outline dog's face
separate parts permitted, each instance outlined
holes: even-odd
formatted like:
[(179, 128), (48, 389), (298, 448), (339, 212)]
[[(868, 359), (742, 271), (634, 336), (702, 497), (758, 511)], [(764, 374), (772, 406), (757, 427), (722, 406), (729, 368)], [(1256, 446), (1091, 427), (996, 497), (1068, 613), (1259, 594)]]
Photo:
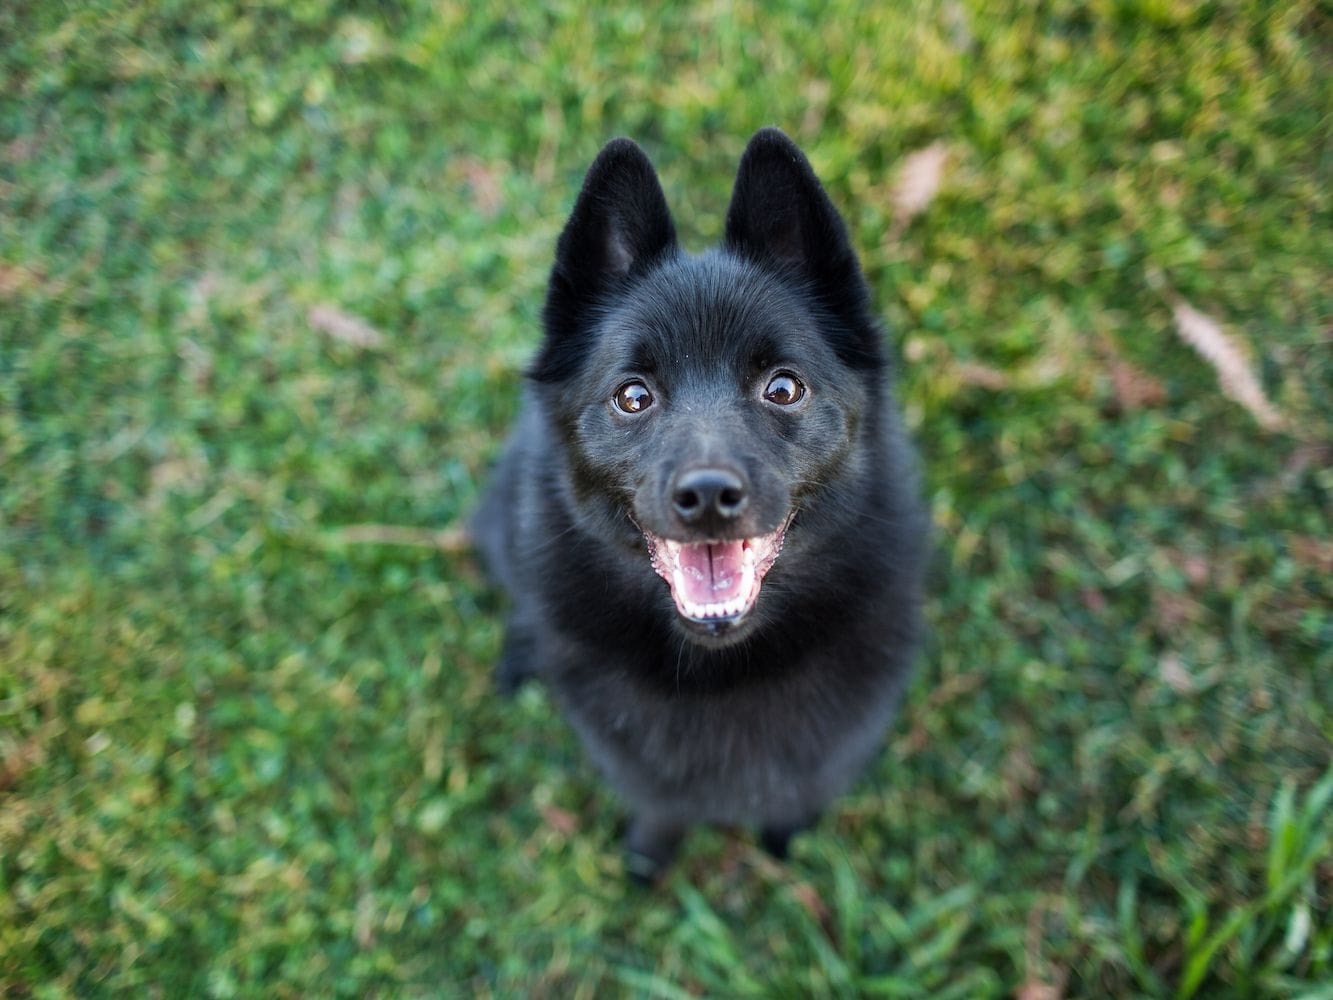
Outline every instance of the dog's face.
[(840, 219), (799, 151), (784, 135), (769, 129), (754, 138), (741, 161), (722, 250), (693, 258), (680, 253), (656, 174), (638, 147), (621, 139), (607, 147), (594, 164), (558, 248), (545, 315), (548, 336), (532, 373), (548, 416), (557, 425), (580, 520), (666, 581), (681, 625), (703, 642), (724, 643), (741, 638), (756, 620), (766, 574), (800, 571), (798, 560), (818, 558), (817, 543), (800, 544), (807, 520), (818, 519), (821, 496), (843, 487), (860, 423), (878, 403), (879, 332), (867, 313), (865, 284)]

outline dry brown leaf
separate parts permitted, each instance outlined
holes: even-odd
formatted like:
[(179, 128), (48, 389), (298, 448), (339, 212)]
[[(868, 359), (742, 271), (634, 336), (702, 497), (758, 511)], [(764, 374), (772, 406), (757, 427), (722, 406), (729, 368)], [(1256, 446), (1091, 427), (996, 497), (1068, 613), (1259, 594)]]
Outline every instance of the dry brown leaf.
[(1059, 990), (1051, 984), (1035, 980), (1028, 980), (1015, 991), (1015, 1000), (1060, 1000), (1061, 994)]
[(35, 136), (28, 135), (17, 138), (8, 143), (4, 147), (4, 159), (11, 163), (16, 165), (30, 159), (37, 149), (38, 142)]
[(1182, 300), (1177, 299), (1171, 304), (1177, 331), (1181, 338), (1211, 364), (1217, 373), (1223, 392), (1248, 410), (1262, 427), (1269, 430), (1279, 429), (1284, 423), (1282, 416), (1266, 397), (1258, 380), (1250, 368), (1237, 341), (1227, 334), (1215, 320), (1195, 309)]
[(207, 472), (207, 465), (198, 454), (176, 456), (157, 463), (150, 471), (148, 493), (144, 500), (145, 508), (155, 512), (161, 510), (168, 495), (176, 491), (188, 492), (199, 488), (204, 482)]
[(40, 286), (43, 281), (43, 277), (32, 270), (21, 266), (0, 263), (0, 298), (6, 298), (17, 297), (18, 293), (30, 291)]
[(547, 824), (558, 833), (564, 836), (570, 836), (577, 832), (579, 827), (577, 817), (570, 812), (557, 806), (547, 804), (538, 807), (540, 813)]
[(1180, 548), (1167, 546), (1159, 550), (1160, 558), (1167, 564), (1180, 570), (1191, 587), (1197, 589), (1208, 583), (1214, 572), (1206, 557), (1196, 552), (1188, 552)]
[(472, 193), (476, 207), (486, 218), (494, 217), (503, 205), (503, 192), (498, 168), (474, 157), (466, 157), (459, 166), (465, 182)]
[(1161, 405), (1166, 401), (1167, 395), (1163, 383), (1153, 376), (1124, 361), (1114, 360), (1111, 363), (1111, 376), (1116, 398), (1122, 410), (1128, 411)]
[(0, 755), (0, 793), (12, 789), (29, 770), (44, 761), (46, 754), (44, 742), (37, 733)]
[(375, 939), (374, 930), (375, 902), (373, 894), (367, 890), (363, 890), (358, 898), (355, 915), (354, 928), (354, 936), (359, 946), (364, 949), (369, 948), (373, 945)]
[(1164, 384), (1160, 380), (1124, 359), (1111, 337), (1103, 334), (1097, 338), (1099, 354), (1104, 357), (1110, 373), (1114, 393), (1119, 410), (1126, 412), (1160, 405), (1166, 402), (1167, 394)]
[(1300, 564), (1314, 568), (1324, 575), (1333, 575), (1333, 539), (1297, 534), (1288, 534), (1286, 538), (1291, 556)]
[(382, 347), (385, 339), (381, 333), (365, 321), (334, 306), (326, 304), (311, 306), (307, 314), (307, 318), (312, 327), (325, 333), (335, 340), (357, 348), (372, 349)]
[(957, 373), (963, 383), (997, 391), (1007, 388), (1010, 383), (1009, 376), (1000, 370), (977, 362), (964, 361), (957, 364)]
[(1026, 748), (1016, 747), (1007, 753), (1000, 767), (1000, 773), (1010, 800), (1018, 801), (1028, 792), (1038, 788), (1040, 774), (1030, 753)]
[(1189, 596), (1162, 589), (1154, 589), (1152, 596), (1152, 605), (1155, 618), (1164, 635), (1175, 634), (1181, 626), (1199, 621), (1203, 615), (1203, 608)]
[(1167, 653), (1161, 657), (1159, 664), (1162, 680), (1178, 694), (1190, 694), (1195, 690), (1196, 684), (1195, 679), (1185, 667), (1180, 656), (1174, 653)]
[(908, 155), (904, 160), (890, 198), (894, 212), (894, 231), (901, 232), (909, 222), (927, 208), (939, 190), (948, 156), (948, 147), (943, 143), (938, 141)]
[(1081, 602), (1089, 611), (1099, 615), (1105, 613), (1108, 607), (1107, 599), (1102, 592), (1093, 588), (1085, 588), (1079, 592)]
[(1182, 695), (1192, 695), (1206, 690), (1216, 684), (1221, 679), (1222, 669), (1216, 665), (1198, 673), (1191, 672), (1180, 655), (1174, 652), (1166, 652), (1159, 660), (1159, 670), (1162, 681), (1176, 693)]

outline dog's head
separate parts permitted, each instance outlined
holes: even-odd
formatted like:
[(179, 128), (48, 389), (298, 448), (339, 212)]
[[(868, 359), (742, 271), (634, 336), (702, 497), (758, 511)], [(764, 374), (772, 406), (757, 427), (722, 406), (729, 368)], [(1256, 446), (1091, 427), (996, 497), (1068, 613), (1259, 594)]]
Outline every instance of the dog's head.
[(828, 502), (841, 491), (855, 490), (868, 456), (853, 446), (883, 400), (880, 333), (869, 311), (866, 285), (844, 225), (799, 148), (774, 128), (754, 136), (741, 159), (720, 249), (694, 258), (681, 252), (658, 178), (643, 151), (627, 139), (614, 140), (597, 156), (558, 244), (544, 315), (546, 338), (530, 373), (567, 463), (570, 502), (584, 527), (616, 543), (620, 554), (666, 580), (681, 624), (704, 641), (730, 642), (755, 623), (765, 577), (800, 572), (799, 560), (820, 560), (818, 534), (848, 505)]

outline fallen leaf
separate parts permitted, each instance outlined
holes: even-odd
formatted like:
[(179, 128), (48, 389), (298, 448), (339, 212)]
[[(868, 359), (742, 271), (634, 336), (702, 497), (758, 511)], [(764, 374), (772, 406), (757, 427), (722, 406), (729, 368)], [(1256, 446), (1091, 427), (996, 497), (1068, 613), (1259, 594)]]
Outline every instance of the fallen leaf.
[(1164, 384), (1157, 378), (1126, 362), (1117, 359), (1112, 361), (1110, 366), (1112, 382), (1116, 399), (1122, 410), (1129, 411), (1162, 405), (1166, 400), (1167, 396)]
[(1009, 376), (998, 369), (976, 362), (965, 361), (957, 364), (956, 369), (959, 376), (963, 383), (997, 391), (1007, 388), (1010, 383)]
[(323, 304), (311, 307), (307, 314), (307, 318), (312, 327), (325, 333), (335, 340), (357, 348), (372, 349), (381, 347), (385, 340), (381, 333), (361, 318), (351, 315), (332, 305)]
[(1155, 589), (1152, 595), (1152, 601), (1154, 616), (1163, 633), (1167, 635), (1175, 634), (1182, 625), (1197, 622), (1202, 617), (1203, 609), (1198, 603), (1188, 596), (1163, 589)]
[(0, 298), (12, 298), (23, 292), (28, 292), (42, 285), (42, 276), (27, 268), (4, 263), (0, 263)]
[(1227, 334), (1215, 320), (1193, 308), (1182, 300), (1177, 299), (1171, 304), (1177, 331), (1181, 338), (1198, 352), (1216, 371), (1224, 393), (1247, 409), (1261, 426), (1269, 430), (1277, 430), (1284, 422), (1281, 415), (1266, 397), (1258, 380), (1250, 368), (1237, 341)]
[(1036, 980), (1028, 980), (1017, 988), (1015, 992), (1015, 1000), (1060, 1000), (1061, 995), (1059, 990), (1054, 985)]
[(1123, 357), (1112, 338), (1104, 334), (1097, 339), (1100, 355), (1104, 358), (1110, 374), (1116, 402), (1121, 412), (1126, 412), (1160, 405), (1166, 401), (1167, 395), (1164, 384), (1160, 380), (1129, 362)]
[(895, 215), (894, 232), (901, 232), (911, 220), (923, 212), (929, 205), (939, 190), (948, 156), (947, 146), (942, 142), (936, 142), (908, 155), (904, 160), (890, 198)]
[(0, 757), (0, 792), (6, 792), (13, 788), (30, 769), (44, 761), (46, 754), (43, 740), (36, 734), (17, 745), (9, 748)]
[(1297, 534), (1287, 534), (1288, 548), (1294, 560), (1302, 565), (1312, 567), (1325, 575), (1333, 575), (1333, 539)]
[(1167, 653), (1160, 658), (1159, 665), (1162, 678), (1175, 692), (1182, 694), (1188, 694), (1194, 689), (1193, 679), (1185, 668), (1181, 659), (1177, 654)]
[(1200, 587), (1207, 582), (1210, 574), (1207, 560), (1201, 555), (1192, 553), (1181, 556), (1180, 565), (1189, 583), (1196, 587)]
[(1174, 652), (1167, 652), (1160, 657), (1158, 665), (1162, 681), (1179, 695), (1190, 695), (1202, 692), (1210, 688), (1222, 678), (1222, 668), (1214, 666), (1198, 674), (1192, 673), (1186, 666), (1180, 655)]
[(1007, 793), (1011, 800), (1019, 800), (1028, 792), (1038, 788), (1040, 774), (1030, 753), (1025, 748), (1019, 747), (1011, 750), (1007, 753), (1001, 765), (1000, 772)]
[(467, 186), (471, 191), (477, 208), (483, 216), (490, 218), (495, 216), (503, 204), (503, 193), (498, 169), (477, 158), (467, 157), (460, 162), (459, 169)]
[(144, 501), (147, 509), (154, 512), (161, 511), (168, 495), (176, 491), (187, 492), (198, 489), (203, 483), (207, 472), (206, 463), (196, 454), (186, 456), (180, 455), (166, 459), (154, 465), (149, 474), (149, 489)]
[(373, 945), (375, 938), (374, 932), (375, 902), (373, 894), (363, 889), (357, 901), (354, 924), (354, 937), (360, 947), (366, 949)]
[(1079, 597), (1084, 607), (1095, 614), (1104, 614), (1108, 607), (1108, 603), (1103, 593), (1093, 588), (1085, 588), (1080, 591)]
[(567, 837), (577, 832), (578, 828), (578, 821), (576, 816), (570, 812), (554, 805), (548, 804), (539, 806), (539, 811), (548, 825), (557, 832)]

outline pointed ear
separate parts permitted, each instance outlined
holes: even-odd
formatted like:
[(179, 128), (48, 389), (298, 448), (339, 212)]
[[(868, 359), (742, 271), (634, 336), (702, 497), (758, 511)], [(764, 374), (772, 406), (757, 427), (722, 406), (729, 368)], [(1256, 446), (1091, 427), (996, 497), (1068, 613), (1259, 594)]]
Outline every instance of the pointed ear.
[(805, 283), (827, 309), (848, 323), (866, 344), (853, 347), (851, 353), (878, 356), (878, 332), (868, 314), (869, 298), (861, 268), (843, 221), (800, 149), (780, 129), (764, 128), (751, 139), (741, 159), (726, 222), (724, 244), (731, 252)]
[(571, 372), (581, 358), (589, 314), (607, 294), (677, 249), (676, 233), (656, 172), (643, 150), (627, 138), (617, 138), (606, 145), (590, 167), (572, 213), (558, 241), (543, 318), (546, 332), (543, 348), (529, 375), (540, 381), (557, 381)]

